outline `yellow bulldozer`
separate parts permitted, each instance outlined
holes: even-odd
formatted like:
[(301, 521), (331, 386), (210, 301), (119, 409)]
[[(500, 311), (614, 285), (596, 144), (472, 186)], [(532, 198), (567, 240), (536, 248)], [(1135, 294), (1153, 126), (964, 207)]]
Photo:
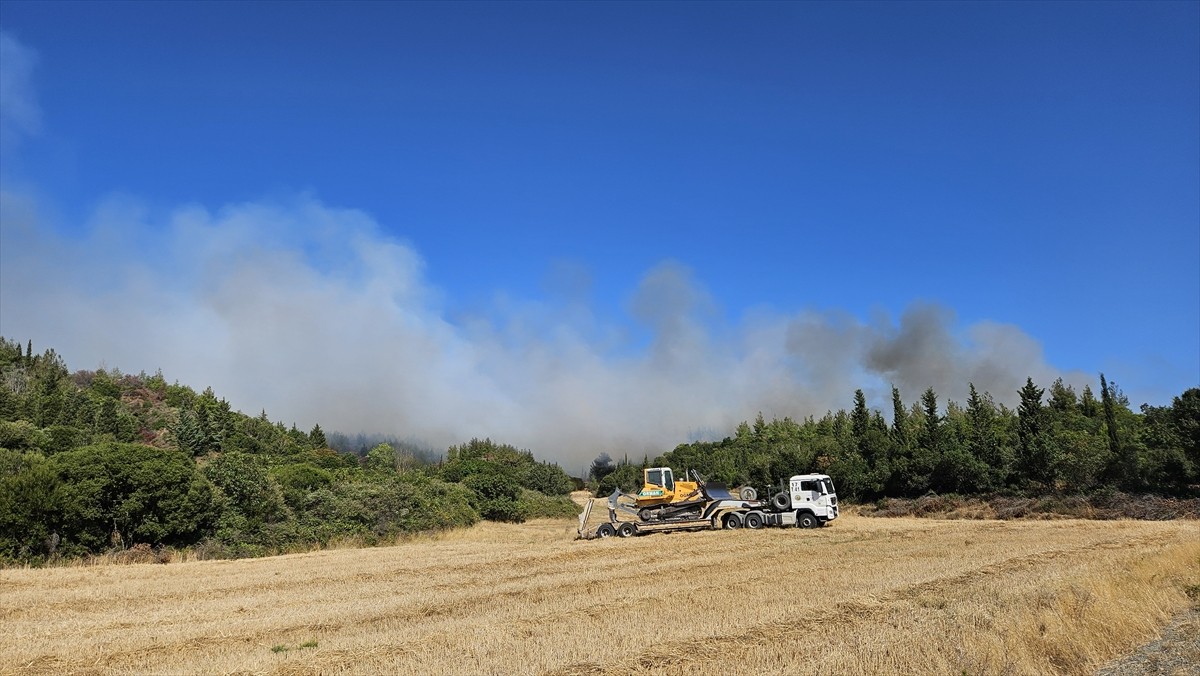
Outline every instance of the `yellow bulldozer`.
[(692, 472), (692, 481), (681, 480), (675, 481), (671, 467), (644, 468), (644, 485), (635, 498), (635, 505), (640, 519), (644, 522), (671, 519), (689, 518), (700, 513), (703, 506), (714, 500), (732, 498), (724, 485), (704, 482), (696, 472)]

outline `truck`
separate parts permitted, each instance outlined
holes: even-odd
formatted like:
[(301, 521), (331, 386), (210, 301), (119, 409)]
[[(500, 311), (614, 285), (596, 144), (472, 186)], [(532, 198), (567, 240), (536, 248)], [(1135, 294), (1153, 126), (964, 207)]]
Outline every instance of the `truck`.
[[(691, 530), (728, 529), (794, 526), (809, 528), (821, 527), (838, 518), (838, 502), (832, 479), (824, 474), (795, 475), (781, 484), (781, 490), (768, 500), (758, 500), (753, 490), (741, 490), (734, 495), (722, 484), (707, 482), (695, 471), (691, 471), (692, 481), (675, 481), (670, 467), (644, 469), (643, 489), (632, 496), (615, 489), (607, 500), (608, 518), (595, 527), (589, 526), (594, 500), (588, 501), (579, 517), (579, 537), (585, 539), (634, 536), (660, 532), (673, 532)], [(622, 520), (621, 512), (637, 516)]]

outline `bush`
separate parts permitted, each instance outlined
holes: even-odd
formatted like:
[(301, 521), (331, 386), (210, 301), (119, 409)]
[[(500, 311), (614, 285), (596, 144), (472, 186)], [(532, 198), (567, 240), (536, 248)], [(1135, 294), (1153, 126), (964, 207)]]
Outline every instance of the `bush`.
[(522, 514), (528, 519), (541, 518), (574, 518), (578, 516), (581, 508), (568, 497), (564, 496), (551, 496), (535, 491), (524, 489), (521, 494), (519, 502)]
[(522, 484), (524, 488), (546, 495), (568, 495), (574, 488), (575, 482), (556, 464), (534, 462), (528, 466)]
[(339, 538), (358, 537), (370, 544), (401, 534), (468, 526), (477, 522), (480, 516), (471, 506), (472, 495), (464, 487), (417, 475), (401, 475), (382, 480), (346, 480), (312, 492), (305, 499), (298, 525), (300, 538), (325, 544)]
[(48, 439), (46, 434), (28, 421), (23, 420), (12, 422), (0, 422), (0, 447), (16, 451), (37, 451), (42, 449), (47, 445)]
[(27, 561), (39, 561), (56, 553), (59, 537), (54, 530), (60, 522), (61, 509), (58, 477), (46, 459), (38, 453), (22, 453), (0, 448), (0, 560)]
[(49, 461), (59, 480), (60, 533), (64, 549), (72, 553), (98, 552), (113, 544), (127, 547), (137, 543), (183, 546), (194, 544), (211, 531), (219, 513), (212, 485), (198, 472), (193, 461), (179, 452), (134, 444), (105, 443), (54, 455)]
[(483, 518), (494, 521), (520, 523), (526, 519), (520, 499), (522, 489), (520, 483), (512, 476), (503, 472), (472, 474), (463, 481), (463, 485), (472, 491), (473, 496), (472, 504)]

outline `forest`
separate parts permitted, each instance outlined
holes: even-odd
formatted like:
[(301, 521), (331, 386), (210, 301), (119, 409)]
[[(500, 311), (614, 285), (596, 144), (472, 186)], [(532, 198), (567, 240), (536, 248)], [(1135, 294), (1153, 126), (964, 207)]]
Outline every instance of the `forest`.
[[(566, 495), (580, 484), (555, 464), (539, 461), (528, 451), (488, 439), (474, 439), (440, 453), (321, 429), (319, 424), (308, 431), (237, 411), (209, 388), (199, 393), (158, 373), (131, 375), (112, 369), (69, 371), (63, 358), (50, 348), (35, 355), (32, 343), (0, 338), (0, 564), (36, 564), (138, 548), (188, 548), (200, 558), (257, 556), (319, 546), (382, 543), (410, 533), (467, 526), (481, 519), (512, 522), (543, 516), (572, 516), (578, 510)], [(640, 487), (643, 466), (672, 466), (678, 476), (693, 468), (710, 480), (755, 487), (765, 496), (783, 477), (811, 471), (831, 474), (844, 501), (859, 502), (930, 495), (1102, 495), (1117, 492), (1187, 498), (1200, 496), (1200, 387), (1185, 391), (1168, 406), (1141, 405), (1136, 412), (1118, 387), (1100, 374), (1098, 398), (1089, 385), (1079, 393), (1059, 380), (1043, 389), (1028, 379), (1014, 411), (972, 386), (966, 404), (942, 400), (931, 388), (909, 407), (893, 387), (891, 418), (867, 407), (863, 390), (853, 393), (852, 408), (802, 420), (755, 418), (721, 441), (684, 443), (658, 456), (616, 461), (601, 453), (584, 479), (597, 495)]]
[(578, 510), (567, 496), (576, 484), (558, 465), (537, 461), (530, 452), (485, 439), (450, 447), (436, 462), (412, 448), (380, 442), (361, 454), (334, 450), (319, 424), (307, 432), (270, 420), (265, 410), (255, 417), (236, 411), (209, 388), (200, 393), (156, 374), (126, 375), (115, 369), (69, 372), (63, 358), (50, 348), (36, 355), (31, 344), (0, 338), (0, 563), (36, 564), (134, 548), (190, 548), (200, 559), (255, 556), (335, 544), (371, 544), (392, 541), (405, 534), (471, 525), (481, 519), (514, 522), (541, 516), (573, 516)]
[(929, 494), (1042, 496), (1046, 495), (1149, 494), (1179, 498), (1200, 496), (1200, 388), (1190, 388), (1166, 406), (1142, 405), (1136, 413), (1119, 388), (1100, 373), (1098, 399), (1089, 385), (1079, 393), (1059, 379), (1044, 389), (1027, 378), (1015, 410), (995, 402), (991, 395), (970, 385), (966, 404), (941, 400), (933, 389), (927, 389), (918, 401), (907, 407), (894, 386), (890, 422), (877, 410), (869, 410), (862, 389), (855, 391), (852, 408), (798, 421), (788, 418), (741, 423), (733, 436), (720, 441), (683, 444), (657, 458), (614, 462), (604, 454), (592, 463), (591, 474), (599, 479), (598, 494), (640, 486), (642, 468), (652, 464), (697, 470), (710, 480), (755, 487), (761, 496), (777, 490), (781, 480), (797, 473), (820, 472), (833, 476), (840, 497), (857, 503), (887, 498), (913, 498)]

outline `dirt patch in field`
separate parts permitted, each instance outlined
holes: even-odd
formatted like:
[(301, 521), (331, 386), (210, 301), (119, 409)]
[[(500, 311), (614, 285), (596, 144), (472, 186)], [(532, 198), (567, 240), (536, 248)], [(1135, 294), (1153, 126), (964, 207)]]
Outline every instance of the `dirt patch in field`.
[(1161, 633), (1160, 638), (1139, 647), (1136, 652), (1108, 663), (1096, 672), (1096, 676), (1200, 676), (1200, 609), (1192, 608), (1176, 617)]

